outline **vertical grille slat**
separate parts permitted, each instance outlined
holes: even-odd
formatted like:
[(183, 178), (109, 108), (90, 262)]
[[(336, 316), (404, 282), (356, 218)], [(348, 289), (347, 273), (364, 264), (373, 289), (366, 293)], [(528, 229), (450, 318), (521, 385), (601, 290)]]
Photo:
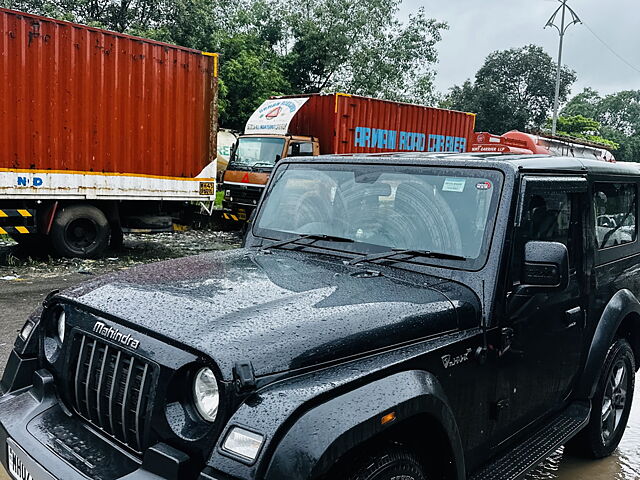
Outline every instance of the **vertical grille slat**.
[(96, 397), (97, 420), (100, 427), (104, 427), (104, 423), (102, 415), (101, 405), (102, 401), (102, 391), (105, 385), (104, 380), (104, 375), (105, 371), (106, 363), (109, 353), (109, 347), (110, 346), (106, 345), (104, 351), (103, 357), (99, 373)]
[(129, 391), (131, 383), (131, 377), (135, 361), (132, 357), (129, 364), (129, 369), (127, 375), (126, 382), (124, 388), (124, 394), (122, 404), (122, 410), (121, 417), (122, 425), (123, 441), (128, 444), (127, 419), (127, 410), (126, 410), (129, 397)]
[(113, 377), (108, 399), (109, 405), (109, 413), (110, 431), (115, 433), (114, 418), (113, 410), (114, 402), (114, 391), (120, 380), (120, 365), (121, 353), (119, 350), (115, 361)]
[(94, 339), (91, 349), (91, 352), (87, 369), (87, 373), (85, 383), (85, 399), (87, 418), (92, 421), (90, 398), (91, 398), (90, 391), (91, 380), (92, 374), (95, 374), (93, 367), (95, 356), (95, 352), (97, 343)]
[(87, 421), (135, 451), (142, 452), (149, 440), (149, 424), (145, 417), (150, 402), (149, 393), (155, 378), (153, 365), (106, 341), (79, 332), (74, 335), (71, 348), (68, 398), (76, 412)]
[(83, 335), (78, 356), (78, 362), (76, 366), (76, 371), (74, 376), (75, 380), (75, 389), (74, 387), (75, 392), (76, 408), (80, 409), (80, 400), (79, 395), (81, 383), (80, 378), (83, 362), (85, 348), (86, 338)]
[(146, 379), (148, 372), (148, 366), (146, 363), (142, 374), (141, 383), (138, 394), (138, 398), (136, 403), (135, 420), (136, 441), (138, 446), (142, 445), (140, 424), (142, 415), (142, 403), (144, 392), (144, 387)]

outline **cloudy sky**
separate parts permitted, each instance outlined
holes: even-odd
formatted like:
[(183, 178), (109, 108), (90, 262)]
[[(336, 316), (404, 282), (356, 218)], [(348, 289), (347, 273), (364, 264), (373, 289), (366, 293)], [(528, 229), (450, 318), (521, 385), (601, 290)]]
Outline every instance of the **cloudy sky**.
[[(465, 79), (473, 77), (487, 55), (493, 51), (521, 46), (531, 43), (541, 45), (557, 60), (558, 34), (556, 29), (543, 28), (546, 22), (558, 5), (557, 0), (404, 0), (401, 15), (405, 16), (423, 6), (429, 16), (448, 22), (450, 27), (438, 47), (440, 60), (436, 85), (439, 91), (445, 91), (452, 85), (462, 83)], [(640, 89), (640, 72), (634, 70), (618, 58), (596, 38), (589, 28), (627, 61), (640, 71), (640, 0), (568, 0), (585, 24), (570, 27), (565, 38), (563, 62), (577, 72), (578, 80), (572, 90), (575, 95), (588, 85), (605, 94), (626, 89)]]

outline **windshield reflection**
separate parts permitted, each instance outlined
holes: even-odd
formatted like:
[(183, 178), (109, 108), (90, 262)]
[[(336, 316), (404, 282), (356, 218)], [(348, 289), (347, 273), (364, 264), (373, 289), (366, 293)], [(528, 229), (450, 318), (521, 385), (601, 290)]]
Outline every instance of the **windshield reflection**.
[(289, 235), (324, 235), (354, 240), (353, 244), (341, 243), (339, 248), (357, 251), (376, 251), (392, 249), (405, 249), (449, 254), (474, 260), (483, 256), (496, 214), (501, 175), (494, 171), (377, 165), (292, 165), (281, 168), (274, 180), (256, 223), (257, 229), (270, 238), (285, 238)]

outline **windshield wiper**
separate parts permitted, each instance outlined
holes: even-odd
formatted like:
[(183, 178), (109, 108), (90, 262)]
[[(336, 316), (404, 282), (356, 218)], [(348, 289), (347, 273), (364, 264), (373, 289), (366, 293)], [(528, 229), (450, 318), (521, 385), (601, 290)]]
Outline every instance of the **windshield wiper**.
[(404, 249), (392, 249), (392, 250), (380, 253), (375, 253), (352, 259), (346, 264), (351, 265), (356, 265), (363, 262), (369, 262), (384, 259), (388, 259), (400, 255), (407, 256), (402, 260), (407, 260), (414, 257), (433, 258), (452, 260), (467, 260), (467, 257), (453, 254), (438, 252)]
[(337, 236), (322, 234), (301, 234), (288, 239), (273, 242), (269, 244), (262, 246), (260, 250), (266, 250), (272, 248), (280, 248), (280, 247), (295, 243), (301, 240), (308, 239), (308, 240), (317, 241), (321, 240), (325, 241), (336, 242), (352, 243), (355, 241), (349, 238)]

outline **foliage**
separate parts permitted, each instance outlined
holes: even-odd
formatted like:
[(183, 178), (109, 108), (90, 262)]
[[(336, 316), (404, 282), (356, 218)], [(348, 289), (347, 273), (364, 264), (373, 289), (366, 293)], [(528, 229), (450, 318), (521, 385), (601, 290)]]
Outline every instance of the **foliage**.
[[(468, 80), (461, 86), (454, 86), (443, 104), (446, 107), (477, 113), (477, 129), (499, 134), (514, 129), (523, 130), (542, 127), (546, 120), (553, 106), (555, 91), (556, 66), (551, 57), (540, 47), (533, 44), (524, 47), (494, 52), (487, 57), (483, 65), (476, 74), (474, 83)], [(570, 87), (576, 79), (575, 72), (563, 66), (561, 73), (560, 101), (565, 101), (570, 91)]]
[[(579, 115), (573, 116), (559, 116), (558, 118), (556, 135), (566, 137), (570, 139), (583, 140), (590, 142), (599, 144), (612, 150), (618, 150), (619, 144), (609, 139), (605, 138), (599, 134), (601, 127), (600, 123), (596, 120)], [(551, 130), (552, 120), (548, 119), (545, 126), (547, 130)]]
[(584, 89), (586, 90), (572, 98), (562, 110), (562, 115), (581, 115), (599, 122), (601, 126), (599, 130), (601, 136), (608, 140), (620, 144), (615, 158), (622, 161), (640, 161), (640, 90), (623, 91), (602, 97), (594, 89)]
[(285, 55), (291, 85), (295, 90), (309, 93), (340, 90), (355, 94), (383, 97), (387, 99), (420, 102), (432, 102), (434, 72), (431, 67), (437, 60), (436, 44), (441, 38), (441, 32), (447, 25), (427, 17), (423, 8), (410, 17), (405, 26), (396, 19), (401, 0), (311, 0), (290, 5), (289, 21), (292, 46)]
[(151, 27), (162, 17), (165, 12), (163, 3), (159, 3), (153, 0), (122, 0), (118, 1), (112, 0), (3, 0), (3, 5), (9, 8), (48, 16), (60, 19), (74, 21), (119, 32), (134, 30), (145, 30)]

